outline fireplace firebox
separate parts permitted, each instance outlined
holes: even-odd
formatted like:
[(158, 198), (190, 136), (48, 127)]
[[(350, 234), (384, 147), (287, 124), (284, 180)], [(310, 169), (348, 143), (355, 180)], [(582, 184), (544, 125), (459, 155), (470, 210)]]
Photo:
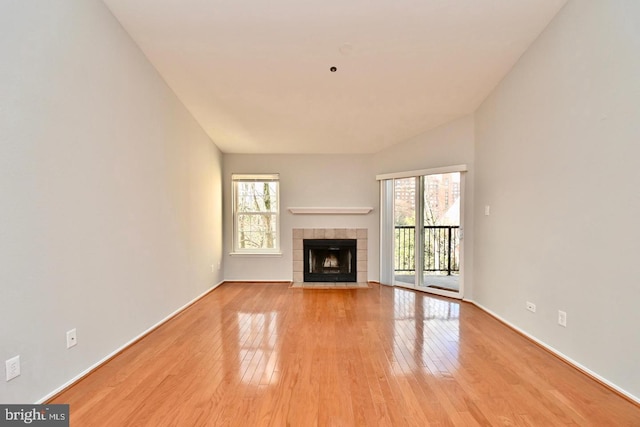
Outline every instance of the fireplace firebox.
[(357, 282), (357, 267), (356, 255), (357, 239), (303, 239), (304, 261), (304, 282)]

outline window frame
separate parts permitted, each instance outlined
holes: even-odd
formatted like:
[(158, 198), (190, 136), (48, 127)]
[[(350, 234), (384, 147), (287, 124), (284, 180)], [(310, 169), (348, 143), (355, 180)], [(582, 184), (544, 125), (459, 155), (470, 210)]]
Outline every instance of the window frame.
[[(233, 224), (232, 251), (232, 255), (236, 254), (259, 255), (281, 255), (280, 239), (281, 235), (280, 226), (280, 181), (279, 174), (275, 173), (251, 174), (245, 174), (231, 173), (232, 197), (232, 220)], [(273, 248), (240, 248), (239, 235), (240, 229), (238, 221), (240, 215), (264, 215), (267, 214), (275, 216), (275, 231), (274, 236), (275, 244)], [(266, 182), (275, 183), (275, 210), (269, 211), (260, 211), (238, 212), (238, 184), (248, 182), (261, 183)]]

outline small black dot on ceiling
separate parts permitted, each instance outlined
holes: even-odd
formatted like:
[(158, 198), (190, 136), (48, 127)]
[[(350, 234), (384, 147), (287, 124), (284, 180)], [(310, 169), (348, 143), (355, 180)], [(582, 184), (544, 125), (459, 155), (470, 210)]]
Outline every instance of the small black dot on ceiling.
[(334, 66), (332, 66), (331, 68), (330, 66), (330, 71), (332, 72), (336, 72), (337, 70), (338, 69)]

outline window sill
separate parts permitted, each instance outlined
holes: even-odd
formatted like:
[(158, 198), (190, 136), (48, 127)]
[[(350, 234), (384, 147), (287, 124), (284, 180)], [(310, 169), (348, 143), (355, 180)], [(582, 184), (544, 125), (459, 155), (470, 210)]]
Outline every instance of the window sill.
[(228, 255), (233, 256), (255, 257), (282, 257), (282, 252), (232, 252)]

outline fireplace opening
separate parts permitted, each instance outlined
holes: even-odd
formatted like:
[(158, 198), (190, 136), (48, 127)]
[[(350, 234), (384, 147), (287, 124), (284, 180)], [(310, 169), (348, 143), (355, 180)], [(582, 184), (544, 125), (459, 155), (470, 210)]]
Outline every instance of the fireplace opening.
[(357, 239), (304, 239), (303, 243), (304, 257), (304, 282), (357, 282), (356, 255)]

